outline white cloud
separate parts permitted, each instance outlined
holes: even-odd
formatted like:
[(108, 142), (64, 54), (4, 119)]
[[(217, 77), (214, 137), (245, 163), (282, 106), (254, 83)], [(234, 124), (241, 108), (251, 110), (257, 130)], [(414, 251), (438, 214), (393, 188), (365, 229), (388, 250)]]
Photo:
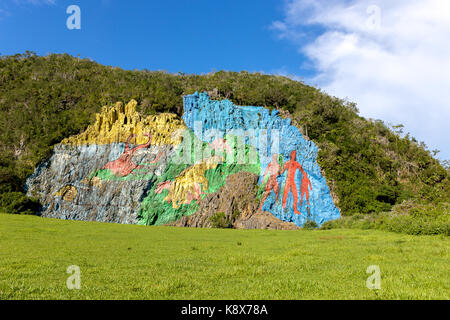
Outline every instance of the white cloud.
[[(446, 0), (346, 0), (291, 0), (286, 3), (284, 20), (272, 23), (272, 28), (277, 31), (280, 37), (298, 43), (300, 52), (306, 55), (313, 62), (318, 76), (307, 81), (316, 84), (331, 94), (357, 102), (362, 116), (380, 119), (396, 124), (403, 123), (408, 131), (419, 140), (423, 140), (431, 148), (441, 150), (440, 158), (450, 158), (450, 1)], [(311, 40), (305, 36), (312, 27), (322, 31)]]

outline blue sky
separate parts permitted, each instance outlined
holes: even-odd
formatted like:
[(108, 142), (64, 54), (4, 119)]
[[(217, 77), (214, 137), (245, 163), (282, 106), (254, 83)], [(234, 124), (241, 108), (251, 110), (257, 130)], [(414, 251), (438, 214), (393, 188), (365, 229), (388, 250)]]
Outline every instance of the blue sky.
[[(319, 87), (331, 94), (357, 103), (361, 115), (367, 118), (380, 119), (393, 125), (401, 123), (405, 125), (405, 131), (428, 145), (430, 150), (439, 149), (439, 159), (450, 159), (450, 59), (450, 0), (186, 0), (129, 0), (0, 0), (0, 54), (22, 53), (28, 50), (44, 55), (51, 53), (65, 53), (90, 58), (102, 64), (116, 66), (131, 70), (142, 69), (202, 74), (216, 70), (249, 71), (285, 75)], [(81, 10), (81, 30), (69, 30), (66, 26), (67, 15), (66, 10), (69, 5), (78, 5)]]
[[(294, 45), (279, 40), (275, 31), (270, 29), (272, 21), (282, 17), (282, 3), (274, 0), (219, 1), (203, 0), (127, 1), (99, 0), (77, 1), (73, 0), (48, 2), (43, 0), (28, 1), (2, 0), (0, 7), (7, 12), (0, 21), (0, 51), (3, 55), (32, 50), (41, 55), (51, 52), (63, 52), (90, 58), (103, 64), (117, 66), (128, 69), (166, 70), (170, 72), (205, 73), (214, 70), (241, 70), (273, 72), (282, 71), (295, 74), (311, 74), (312, 69), (300, 71), (299, 55)], [(67, 30), (66, 25), (66, 8), (73, 3), (81, 8), (81, 30)]]

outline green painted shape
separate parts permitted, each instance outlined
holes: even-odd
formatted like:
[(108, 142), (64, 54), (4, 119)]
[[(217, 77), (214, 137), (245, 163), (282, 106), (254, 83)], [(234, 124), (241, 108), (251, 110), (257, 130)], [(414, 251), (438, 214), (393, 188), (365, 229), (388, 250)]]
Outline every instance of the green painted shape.
[[(243, 171), (253, 173), (257, 175), (260, 175), (261, 168), (259, 158), (259, 153), (256, 153), (257, 157), (257, 162), (254, 164), (239, 164), (233, 163), (229, 164), (225, 161), (223, 164), (219, 164), (216, 169), (211, 169), (206, 171), (205, 176), (209, 182), (209, 187), (207, 193), (212, 193), (218, 191), (226, 182), (226, 178), (230, 175)], [(253, 147), (245, 144), (245, 154), (247, 157)]]
[[(164, 199), (170, 191), (165, 190), (158, 194), (155, 193), (156, 188), (159, 183), (167, 181), (172, 181), (184, 170), (191, 166), (184, 164), (178, 164), (173, 160), (177, 157), (181, 157), (184, 151), (182, 143), (176, 150), (162, 176), (157, 178), (149, 192), (142, 202), (138, 214), (138, 224), (145, 225), (161, 225), (176, 221), (182, 217), (194, 214), (198, 209), (198, 205), (195, 200), (190, 204), (182, 204), (177, 208), (173, 208), (171, 204), (167, 203)], [(259, 157), (259, 153), (256, 152), (257, 158), (257, 162), (253, 164), (226, 163), (227, 155), (222, 152), (219, 153), (210, 148), (208, 144), (200, 141), (193, 134), (191, 130), (190, 133), (194, 142), (202, 145), (203, 152), (207, 152), (212, 155), (223, 155), (225, 158), (225, 162), (220, 164), (214, 169), (205, 170), (205, 176), (209, 183), (208, 189), (202, 197), (203, 198), (208, 194), (216, 192), (225, 185), (227, 176), (243, 171), (250, 172), (260, 176), (261, 172)], [(245, 155), (247, 160), (250, 151), (255, 151), (253, 146), (245, 145)], [(191, 145), (191, 159), (194, 163), (199, 161), (198, 155), (194, 154), (194, 150)]]
[(164, 190), (159, 194), (155, 193), (156, 188), (159, 183), (167, 181), (172, 181), (184, 170), (189, 166), (185, 164), (176, 164), (171, 161), (168, 165), (166, 170), (162, 176), (158, 177), (147, 195), (144, 199), (138, 212), (138, 224), (143, 225), (163, 225), (179, 219), (183, 216), (193, 214), (198, 209), (198, 205), (194, 203), (188, 204), (181, 204), (177, 209), (173, 208), (171, 204), (167, 203), (164, 199), (168, 194), (170, 190)]
[(169, 191), (165, 190), (160, 194), (154, 193), (157, 183), (155, 184), (141, 204), (141, 206), (138, 212), (138, 224), (143, 225), (163, 225), (177, 220), (184, 216), (188, 216), (194, 213), (198, 210), (198, 204), (194, 203), (188, 204), (181, 204), (177, 209), (173, 208), (171, 204), (167, 203), (164, 199), (167, 195)]
[[(173, 208), (171, 204), (167, 203), (164, 199), (168, 194), (170, 190), (164, 190), (159, 194), (155, 193), (158, 184), (167, 181), (174, 181), (177, 176), (184, 170), (190, 166), (187, 164), (178, 164), (173, 160), (177, 157), (181, 157), (184, 151), (183, 145), (182, 144), (176, 148), (175, 153), (170, 160), (166, 169), (162, 175), (158, 177), (142, 202), (138, 213), (137, 224), (144, 225), (163, 225), (177, 220), (184, 216), (188, 216), (196, 212), (199, 206), (194, 202), (190, 204), (181, 204), (177, 209)], [(197, 143), (201, 143), (191, 131), (189, 129), (192, 139)], [(191, 159), (196, 161), (195, 156), (191, 151)], [(203, 147), (206, 144), (202, 143)]]

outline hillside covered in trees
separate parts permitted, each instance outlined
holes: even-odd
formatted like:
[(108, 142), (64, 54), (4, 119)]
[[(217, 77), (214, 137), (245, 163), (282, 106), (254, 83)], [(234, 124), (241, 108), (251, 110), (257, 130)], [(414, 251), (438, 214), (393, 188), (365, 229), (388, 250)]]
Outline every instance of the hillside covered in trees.
[(448, 224), (448, 203), (450, 199), (450, 173), (432, 155), (424, 143), (420, 143), (408, 134), (403, 134), (402, 126), (390, 127), (380, 120), (367, 120), (359, 115), (355, 104), (332, 97), (315, 88), (285, 77), (245, 72), (218, 72), (202, 75), (174, 74), (158, 71), (129, 71), (101, 65), (90, 60), (55, 54), (43, 57), (29, 53), (0, 57), (0, 210), (12, 213), (34, 213), (39, 205), (35, 200), (27, 198), (23, 193), (24, 182), (39, 163), (48, 158), (54, 145), (70, 135), (78, 134), (94, 121), (95, 112), (99, 112), (102, 106), (135, 99), (138, 103), (140, 113), (144, 115), (162, 112), (171, 112), (181, 116), (183, 105), (182, 96), (197, 91), (206, 91), (215, 99), (229, 99), (237, 105), (265, 106), (278, 109), (284, 117), (289, 117), (307, 138), (313, 140), (320, 148), (318, 161), (331, 189), (336, 204), (341, 210), (343, 216), (358, 217), (362, 214), (371, 215), (390, 211), (410, 215), (411, 208), (426, 215), (436, 209), (435, 215), (444, 216)]

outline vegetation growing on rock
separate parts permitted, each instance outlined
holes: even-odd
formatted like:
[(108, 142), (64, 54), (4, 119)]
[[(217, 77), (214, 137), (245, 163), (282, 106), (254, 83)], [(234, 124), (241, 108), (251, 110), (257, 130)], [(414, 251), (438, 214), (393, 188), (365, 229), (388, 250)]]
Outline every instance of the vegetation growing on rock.
[(94, 115), (105, 105), (112, 106), (118, 101), (136, 100), (142, 116), (171, 111), (180, 117), (183, 109), (182, 96), (197, 91), (207, 91), (216, 99), (226, 98), (239, 105), (258, 105), (279, 109), (285, 117), (290, 117), (303, 134), (314, 141), (320, 148), (318, 161), (331, 188), (337, 205), (344, 215), (364, 214), (386, 212), (407, 199), (423, 205), (450, 202), (450, 191), (449, 172), (434, 158), (424, 143), (420, 143), (408, 134), (403, 135), (400, 125), (393, 129), (379, 120), (368, 120), (359, 116), (355, 104), (332, 97), (315, 88), (284, 77), (245, 72), (217, 72), (204, 75), (171, 74), (160, 71), (128, 71), (98, 64), (90, 60), (54, 54), (43, 57), (28, 52), (13, 56), (1, 56), (0, 64), (0, 207), (13, 213), (34, 211), (37, 205), (32, 199), (20, 196), (25, 180), (33, 171), (36, 166), (50, 155), (53, 146), (65, 138), (82, 132), (95, 121)]

